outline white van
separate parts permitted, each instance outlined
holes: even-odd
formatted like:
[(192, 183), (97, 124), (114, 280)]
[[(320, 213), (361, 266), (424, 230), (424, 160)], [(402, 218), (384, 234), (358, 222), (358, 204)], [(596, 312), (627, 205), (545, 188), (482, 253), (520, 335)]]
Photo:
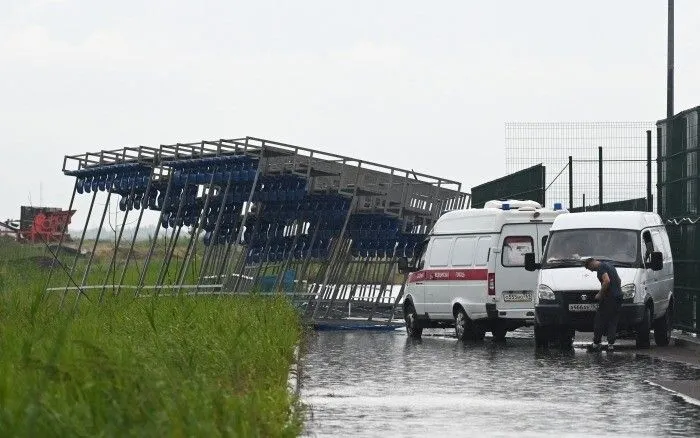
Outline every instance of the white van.
[(650, 343), (650, 328), (654, 329), (656, 345), (668, 345), (672, 328), (674, 278), (673, 261), (668, 237), (661, 218), (656, 213), (636, 212), (587, 212), (570, 214), (558, 217), (551, 228), (549, 241), (541, 263), (536, 262), (537, 254), (526, 255), (526, 270), (539, 270), (537, 292), (535, 299), (535, 337), (538, 348), (557, 340), (563, 348), (570, 348), (576, 331), (592, 332), (597, 305), (594, 298), (601, 287), (595, 273), (583, 268), (583, 260), (589, 257), (610, 262), (615, 266), (622, 283), (623, 302), (617, 331), (635, 335), (637, 348), (647, 348)]
[(503, 340), (507, 332), (534, 322), (533, 296), (536, 287), (537, 275), (524, 269), (526, 253), (542, 254), (550, 228), (556, 216), (567, 212), (557, 203), (554, 209), (545, 209), (535, 201), (489, 201), (483, 209), (472, 209), (447, 212), (438, 219), (426, 241), (416, 249), (412, 264), (404, 258), (399, 260), (399, 271), (410, 272), (405, 287), (404, 314), (408, 336), (420, 338), (423, 328), (454, 327), (459, 339), (482, 340), (486, 331), (491, 331), (495, 340)]

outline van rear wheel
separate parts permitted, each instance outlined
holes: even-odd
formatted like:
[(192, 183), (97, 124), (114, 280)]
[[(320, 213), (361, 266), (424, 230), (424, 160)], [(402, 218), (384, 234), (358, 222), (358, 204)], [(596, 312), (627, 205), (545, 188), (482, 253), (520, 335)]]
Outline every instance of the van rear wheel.
[(485, 334), (485, 330), (478, 324), (469, 319), (464, 309), (460, 307), (457, 311), (455, 317), (455, 333), (458, 340), (463, 341), (480, 341), (484, 339)]
[(417, 316), (415, 309), (412, 303), (409, 302), (406, 306), (404, 313), (405, 323), (407, 334), (410, 338), (417, 339), (421, 338), (423, 329), (420, 325)]

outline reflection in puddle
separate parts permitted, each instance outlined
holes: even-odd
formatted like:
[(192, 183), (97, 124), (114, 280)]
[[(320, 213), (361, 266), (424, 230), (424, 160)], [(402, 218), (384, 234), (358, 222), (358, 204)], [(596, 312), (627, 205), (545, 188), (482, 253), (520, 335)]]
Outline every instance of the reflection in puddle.
[(535, 352), (532, 340), (525, 336), (509, 338), (505, 345), (490, 342), (464, 344), (447, 336), (427, 336), (420, 340), (411, 340), (398, 331), (389, 333), (353, 332), (323, 332), (312, 334), (308, 352), (305, 358), (302, 397), (312, 413), (307, 424), (307, 435), (314, 436), (434, 436), (444, 435), (471, 436), (506, 435), (593, 436), (597, 435), (652, 436), (674, 434), (680, 436), (700, 436), (700, 408), (680, 401), (672, 395), (644, 382), (650, 379), (699, 379), (700, 370), (678, 363), (668, 362), (627, 351), (613, 354), (588, 354), (581, 350)]

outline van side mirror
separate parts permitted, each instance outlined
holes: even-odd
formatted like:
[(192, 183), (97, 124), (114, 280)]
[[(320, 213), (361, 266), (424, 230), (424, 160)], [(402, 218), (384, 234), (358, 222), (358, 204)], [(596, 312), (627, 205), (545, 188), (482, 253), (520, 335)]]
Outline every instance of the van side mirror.
[(650, 268), (654, 271), (659, 271), (663, 269), (663, 256), (661, 252), (656, 251), (651, 253), (650, 264)]
[(536, 271), (537, 270), (541, 268), (541, 264), (535, 262), (535, 254), (531, 252), (532, 253), (527, 253), (524, 255), (525, 261), (525, 269), (530, 272)]

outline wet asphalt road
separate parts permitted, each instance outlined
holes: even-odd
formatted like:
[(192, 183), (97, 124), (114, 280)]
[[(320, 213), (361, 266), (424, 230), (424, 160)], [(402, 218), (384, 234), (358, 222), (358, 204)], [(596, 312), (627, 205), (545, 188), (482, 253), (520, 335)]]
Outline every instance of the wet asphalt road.
[(700, 368), (664, 360), (623, 345), (612, 356), (606, 353), (588, 354), (581, 347), (566, 353), (555, 349), (536, 353), (533, 340), (527, 332), (510, 334), (505, 344), (496, 344), (488, 337), (484, 342), (464, 344), (449, 336), (424, 336), (422, 340), (411, 340), (402, 332), (318, 332), (311, 336), (303, 364), (302, 399), (308, 405), (307, 436), (655, 436), (700, 436), (700, 407), (689, 404), (649, 382), (656, 380), (700, 380)]

